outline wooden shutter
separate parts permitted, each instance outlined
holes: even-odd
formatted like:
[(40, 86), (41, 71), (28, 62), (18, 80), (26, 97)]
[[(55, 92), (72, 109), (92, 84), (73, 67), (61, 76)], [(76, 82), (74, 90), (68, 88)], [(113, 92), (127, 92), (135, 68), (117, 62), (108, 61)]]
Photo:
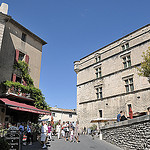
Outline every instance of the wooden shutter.
[(12, 77), (13, 82), (16, 82), (16, 74), (13, 74), (13, 79)]
[(26, 54), (25, 61), (28, 65), (29, 63), (29, 56), (27, 55)]
[(18, 63), (19, 55), (19, 50), (16, 49), (16, 60)]

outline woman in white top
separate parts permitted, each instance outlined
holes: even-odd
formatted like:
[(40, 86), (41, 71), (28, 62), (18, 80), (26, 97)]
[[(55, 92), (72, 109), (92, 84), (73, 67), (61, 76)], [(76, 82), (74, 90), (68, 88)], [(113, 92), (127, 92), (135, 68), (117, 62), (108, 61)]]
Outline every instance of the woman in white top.
[(56, 131), (58, 135), (58, 139), (60, 139), (61, 127), (60, 123), (58, 123), (58, 125), (56, 127)]

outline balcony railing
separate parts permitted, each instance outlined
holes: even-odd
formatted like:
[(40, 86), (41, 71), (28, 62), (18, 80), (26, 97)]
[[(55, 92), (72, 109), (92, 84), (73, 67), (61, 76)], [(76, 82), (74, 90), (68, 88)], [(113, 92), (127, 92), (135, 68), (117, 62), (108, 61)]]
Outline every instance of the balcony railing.
[(22, 96), (25, 97), (30, 98), (30, 94), (24, 93), (20, 90), (22, 89), (15, 88), (13, 85), (10, 89), (9, 87), (6, 93), (6, 94), (10, 95), (8, 94), (14, 94), (18, 96)]

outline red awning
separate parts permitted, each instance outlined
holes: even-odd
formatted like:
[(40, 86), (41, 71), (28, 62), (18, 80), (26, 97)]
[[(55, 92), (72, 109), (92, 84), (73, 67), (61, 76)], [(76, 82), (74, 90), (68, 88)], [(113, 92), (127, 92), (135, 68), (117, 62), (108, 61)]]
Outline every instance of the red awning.
[(49, 115), (50, 113), (50, 111), (39, 109), (33, 106), (22, 103), (17, 102), (9, 100), (10, 99), (4, 98), (0, 98), (0, 100), (4, 102), (6, 105), (11, 106), (9, 108), (16, 110), (23, 111), (32, 112), (30, 113), (44, 114)]

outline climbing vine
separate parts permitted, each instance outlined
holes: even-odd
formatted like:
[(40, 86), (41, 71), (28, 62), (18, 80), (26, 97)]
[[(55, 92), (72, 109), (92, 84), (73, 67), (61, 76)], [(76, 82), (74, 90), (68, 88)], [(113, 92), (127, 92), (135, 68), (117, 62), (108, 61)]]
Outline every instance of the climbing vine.
[(22, 78), (25, 80), (26, 84), (30, 86), (34, 86), (33, 81), (29, 74), (29, 67), (27, 63), (23, 61), (18, 60), (18, 61), (14, 66), (15, 69), (19, 69), (20, 70), (22, 74)]
[(21, 76), (26, 83), (26, 86), (21, 84), (22, 83), (17, 82), (9, 81), (8, 80), (4, 82), (3, 83), (4, 86), (8, 88), (10, 88), (14, 87), (16, 89), (21, 91), (21, 93), (31, 94), (30, 95), (30, 97), (35, 100), (35, 107), (41, 109), (50, 110), (50, 108), (48, 104), (46, 103), (45, 98), (40, 89), (39, 89), (35, 87), (34, 86), (33, 80), (32, 79), (29, 74), (29, 67), (27, 63), (23, 61), (18, 61), (14, 66), (15, 69), (19, 69), (21, 72)]

